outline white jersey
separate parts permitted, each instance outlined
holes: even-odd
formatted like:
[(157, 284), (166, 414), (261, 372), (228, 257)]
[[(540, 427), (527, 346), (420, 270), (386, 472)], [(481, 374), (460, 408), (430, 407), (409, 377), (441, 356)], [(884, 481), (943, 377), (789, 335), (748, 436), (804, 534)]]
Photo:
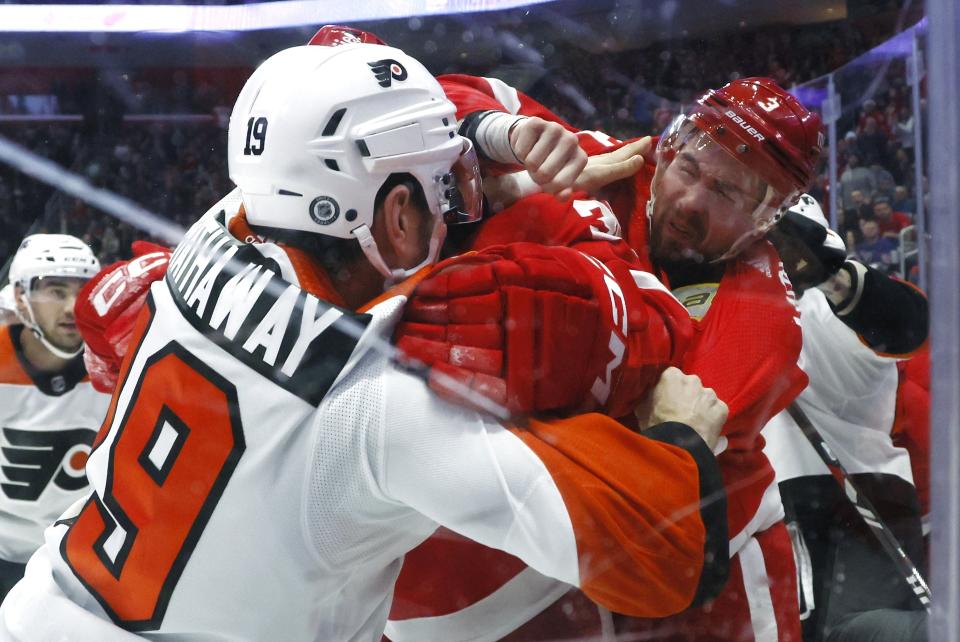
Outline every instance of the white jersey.
[[(895, 358), (880, 355), (865, 345), (854, 331), (835, 316), (822, 292), (811, 288), (800, 299), (803, 345), (799, 364), (809, 377), (809, 384), (795, 400), (849, 473), (886, 473), (898, 476), (913, 485), (908, 452), (893, 445), (890, 435), (894, 420), (898, 377)], [(767, 423), (762, 433), (766, 441), (765, 452), (773, 464), (779, 482), (810, 475), (830, 475), (829, 471), (788, 413), (784, 410)]]
[(149, 308), (138, 321), (136, 352), (122, 380), (104, 440), (95, 447), (87, 469), (95, 494), (45, 533), (47, 540), (3, 605), (0, 640), (130, 640), (130, 630), (148, 639), (207, 640), (379, 640), (403, 555), (442, 524), (484, 544), (514, 553), (540, 572), (575, 585), (581, 581), (577, 546), (588, 548), (595, 525), (577, 525), (544, 461), (523, 439), (493, 420), (435, 399), (421, 380), (400, 370), (375, 345), (389, 338), (406, 297), (390, 297), (363, 315), (339, 309), (300, 289), (287, 257), (273, 244), (243, 245), (229, 235), (221, 221), (208, 215), (193, 227), (172, 257), (166, 278), (152, 286)]
[(84, 469), (93, 441), (106, 413), (110, 397), (94, 390), (86, 376), (81, 357), (72, 360), (64, 370), (56, 373), (43, 373), (33, 368), (23, 355), (20, 339), (23, 325), (0, 327), (0, 466), (0, 559), (23, 564), (43, 542), (43, 531), (72, 503), (90, 491)]

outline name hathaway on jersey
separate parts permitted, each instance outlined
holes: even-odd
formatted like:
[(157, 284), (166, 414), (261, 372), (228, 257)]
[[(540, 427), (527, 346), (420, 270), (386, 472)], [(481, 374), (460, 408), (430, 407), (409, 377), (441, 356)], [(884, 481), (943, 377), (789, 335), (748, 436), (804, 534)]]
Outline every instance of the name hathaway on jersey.
[(315, 405), (323, 398), (348, 360), (371, 317), (342, 309), (324, 301), (279, 277), (280, 269), (276, 262), (263, 256), (256, 249), (233, 238), (216, 218), (206, 216), (189, 230), (171, 258), (165, 280), (181, 313), (193, 327), (245, 364), (294, 394)]

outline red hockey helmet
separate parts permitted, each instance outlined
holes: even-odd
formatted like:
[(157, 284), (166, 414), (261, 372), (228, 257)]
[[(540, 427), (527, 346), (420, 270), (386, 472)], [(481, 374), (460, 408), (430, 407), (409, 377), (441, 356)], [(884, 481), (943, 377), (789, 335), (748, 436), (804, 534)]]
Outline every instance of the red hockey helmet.
[(823, 145), (823, 128), (819, 115), (809, 111), (795, 98), (769, 78), (747, 78), (734, 81), (717, 90), (710, 90), (698, 99), (691, 116), (698, 125), (738, 159), (759, 174), (778, 191), (785, 194), (806, 189), (814, 178)]
[(823, 143), (822, 125), (818, 115), (807, 110), (792, 96), (769, 78), (747, 78), (734, 81), (717, 90), (709, 90), (696, 101), (688, 114), (678, 116), (662, 135), (658, 144), (658, 174), (670, 164), (682, 148), (705, 150), (718, 147), (727, 158), (762, 181), (763, 193), (759, 194), (759, 201), (743, 202), (741, 209), (750, 214), (754, 225), (722, 258), (733, 256), (754, 239), (762, 235), (797, 199), (814, 177)]
[(381, 39), (372, 33), (351, 27), (332, 25), (325, 25), (319, 29), (317, 33), (309, 40), (308, 45), (335, 46), (360, 43), (386, 45)]

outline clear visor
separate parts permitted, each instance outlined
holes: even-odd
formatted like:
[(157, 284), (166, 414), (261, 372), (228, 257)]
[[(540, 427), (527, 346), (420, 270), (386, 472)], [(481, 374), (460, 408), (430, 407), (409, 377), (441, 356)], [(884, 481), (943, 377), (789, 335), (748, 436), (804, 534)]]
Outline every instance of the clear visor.
[(449, 225), (476, 222), (482, 217), (482, 186), (478, 158), (470, 140), (463, 138), (463, 147), (460, 155), (449, 171), (436, 177), (436, 184), (440, 209), (444, 222)]
[(781, 195), (724, 146), (719, 143), (708, 133), (699, 128), (689, 116), (679, 115), (666, 129), (658, 141), (657, 154), (658, 162), (669, 163), (685, 152), (699, 158), (707, 159), (705, 163), (700, 163), (700, 168), (713, 187), (710, 192), (720, 206), (737, 213), (747, 213), (758, 227), (765, 231), (780, 218), (798, 194)]
[(25, 293), (33, 303), (60, 303), (76, 297), (84, 285), (89, 281), (89, 277), (71, 277), (56, 275), (42, 277), (34, 277), (29, 282), (29, 286)]
[(780, 193), (705, 131), (699, 128), (689, 116), (679, 115), (666, 129), (658, 141), (657, 154), (658, 171), (674, 172), (689, 181), (701, 181), (705, 187), (703, 198), (708, 199), (704, 205), (717, 214), (714, 224), (743, 228), (743, 233), (718, 260), (730, 259), (767, 232), (780, 218), (799, 194), (785, 195)]

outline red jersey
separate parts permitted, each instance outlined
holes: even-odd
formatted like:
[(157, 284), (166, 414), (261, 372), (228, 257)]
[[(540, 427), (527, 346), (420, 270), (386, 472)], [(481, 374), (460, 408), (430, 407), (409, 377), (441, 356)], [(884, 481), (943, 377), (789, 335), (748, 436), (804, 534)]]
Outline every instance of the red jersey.
[(895, 422), (892, 430), (893, 444), (907, 449), (910, 455), (911, 467), (925, 525), (924, 530), (926, 534), (928, 526), (926, 523), (930, 509), (930, 361), (929, 344), (908, 360), (898, 363), (899, 377)]
[[(754, 481), (745, 488), (736, 488), (729, 501), (729, 524), (731, 539), (741, 533), (755, 515), (764, 496), (759, 484), (773, 481), (773, 471), (762, 452), (761, 428), (806, 386), (806, 376), (796, 364), (802, 344), (796, 298), (775, 249), (769, 243), (761, 243), (728, 264), (710, 313), (695, 325), (696, 335), (681, 368), (686, 372), (696, 374), (729, 406), (730, 414), (722, 435), (728, 439), (730, 454), (720, 457), (729, 467), (750, 469), (744, 476)], [(538, 102), (498, 80), (459, 75), (446, 75), (438, 78), (449, 98), (457, 105), (458, 119), (476, 111), (495, 110), (540, 117), (555, 122), (578, 134), (582, 148), (590, 155), (609, 152), (625, 143), (599, 132), (577, 131)], [(649, 221), (647, 209), (654, 166), (649, 165), (632, 177), (609, 185), (601, 194), (618, 220), (621, 235), (637, 254), (637, 265), (650, 272), (655, 271), (649, 256)], [(480, 233), (475, 248), (488, 241), (500, 243), (511, 241), (510, 233), (558, 225), (555, 217), (542, 226), (531, 213), (526, 227), (495, 216), (484, 225), (498, 229), (496, 236)], [(566, 230), (545, 237), (515, 237), (511, 240), (539, 241), (544, 238), (557, 245), (585, 237)]]

